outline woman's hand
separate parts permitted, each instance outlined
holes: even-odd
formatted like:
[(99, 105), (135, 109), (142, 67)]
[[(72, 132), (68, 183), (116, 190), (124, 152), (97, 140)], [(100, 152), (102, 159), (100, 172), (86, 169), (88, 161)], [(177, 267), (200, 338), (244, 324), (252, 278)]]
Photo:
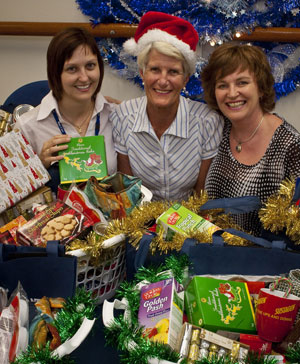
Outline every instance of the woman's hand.
[(60, 160), (64, 158), (63, 155), (58, 155), (58, 151), (66, 150), (69, 146), (63, 143), (67, 143), (71, 140), (70, 136), (61, 134), (53, 137), (44, 143), (41, 152), (39, 156), (45, 168), (49, 168), (52, 163)]

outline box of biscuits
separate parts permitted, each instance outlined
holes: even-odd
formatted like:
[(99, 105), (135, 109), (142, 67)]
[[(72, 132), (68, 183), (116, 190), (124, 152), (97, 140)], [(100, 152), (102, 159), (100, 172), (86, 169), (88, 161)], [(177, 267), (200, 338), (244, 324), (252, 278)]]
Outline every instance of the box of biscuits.
[(23, 245), (46, 246), (47, 241), (58, 240), (62, 243), (65, 244), (76, 237), (93, 224), (93, 222), (75, 210), (60, 201), (57, 201), (52, 203), (46, 208), (38, 213), (36, 216), (20, 227), (17, 231), (17, 243)]

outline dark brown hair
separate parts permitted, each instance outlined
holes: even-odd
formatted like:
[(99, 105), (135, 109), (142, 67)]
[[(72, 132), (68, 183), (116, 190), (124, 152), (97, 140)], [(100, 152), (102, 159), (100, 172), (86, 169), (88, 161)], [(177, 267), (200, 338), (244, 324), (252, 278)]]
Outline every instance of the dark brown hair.
[(52, 39), (48, 47), (47, 54), (47, 72), (49, 85), (52, 91), (54, 96), (58, 101), (61, 100), (62, 94), (63, 92), (61, 80), (61, 76), (65, 62), (71, 58), (76, 48), (81, 45), (89, 47), (92, 53), (97, 56), (100, 72), (100, 79), (96, 90), (93, 96), (96, 97), (96, 95), (99, 91), (102, 84), (104, 73), (104, 67), (102, 58), (97, 44), (93, 36), (85, 29), (74, 27), (70, 27), (56, 34)]
[(259, 47), (248, 45), (238, 45), (230, 43), (225, 43), (217, 47), (210, 56), (208, 63), (204, 68), (201, 74), (202, 86), (204, 90), (204, 98), (208, 105), (212, 108), (219, 111), (215, 95), (215, 90), (216, 82), (239, 69), (242, 71), (247, 70), (253, 74), (257, 83), (258, 89), (262, 96), (260, 98), (260, 105), (264, 113), (265, 112), (269, 112), (273, 110), (275, 106), (275, 99), (274, 80), (268, 60), (264, 52)]

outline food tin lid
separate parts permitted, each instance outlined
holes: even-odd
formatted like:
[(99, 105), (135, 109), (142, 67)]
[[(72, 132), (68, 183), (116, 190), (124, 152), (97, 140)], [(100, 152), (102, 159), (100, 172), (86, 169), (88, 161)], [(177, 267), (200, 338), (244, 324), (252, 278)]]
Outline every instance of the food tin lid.
[(27, 104), (20, 104), (14, 109), (13, 114), (13, 119), (15, 123), (18, 119), (19, 121), (20, 116), (32, 109), (35, 108), (31, 105)]

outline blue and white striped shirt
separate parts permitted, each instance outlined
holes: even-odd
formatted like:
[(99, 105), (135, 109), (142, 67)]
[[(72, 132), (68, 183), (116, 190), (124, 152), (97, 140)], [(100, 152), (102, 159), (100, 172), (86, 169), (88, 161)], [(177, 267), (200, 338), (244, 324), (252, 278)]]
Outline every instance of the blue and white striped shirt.
[(116, 151), (121, 154), (128, 155), (133, 174), (141, 179), (143, 184), (152, 191), (154, 200), (164, 199), (182, 201), (189, 197), (197, 181), (202, 160), (209, 159), (215, 156), (222, 136), (223, 120), (217, 112), (211, 110), (205, 104), (187, 99), (181, 96), (176, 118), (159, 140), (148, 118), (146, 110), (147, 100), (145, 96), (123, 102), (116, 107), (110, 118), (113, 123), (113, 135)]

